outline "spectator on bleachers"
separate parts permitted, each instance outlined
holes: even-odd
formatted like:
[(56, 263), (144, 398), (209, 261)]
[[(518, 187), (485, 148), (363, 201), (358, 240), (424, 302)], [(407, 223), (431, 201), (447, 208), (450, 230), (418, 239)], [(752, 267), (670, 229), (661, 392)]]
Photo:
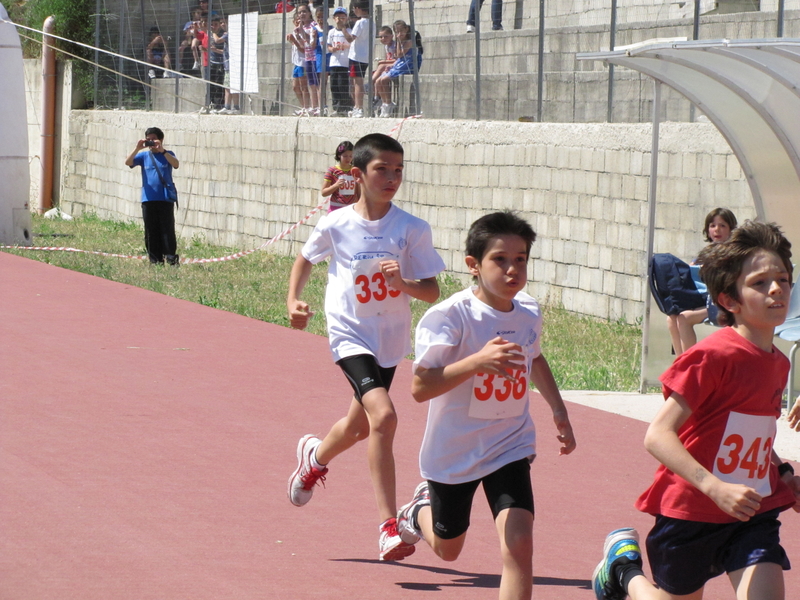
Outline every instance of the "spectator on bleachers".
[[(156, 67), (171, 69), (171, 61), (169, 53), (163, 38), (158, 27), (151, 27), (149, 34), (149, 41), (146, 50), (146, 58), (148, 63)], [(159, 75), (153, 67), (148, 70), (148, 77), (153, 80)], [(164, 77), (168, 76), (167, 71), (162, 71)]]
[[(502, 20), (502, 0), (492, 0), (491, 9), (492, 31), (503, 31)], [(466, 33), (475, 33), (476, 13), (476, 0), (472, 0), (469, 11), (467, 22)], [(483, 6), (484, 0), (480, 0), (480, 6)]]
[(328, 33), (328, 50), (331, 54), (330, 65), (330, 83), (332, 102), (333, 116), (346, 116), (347, 112), (352, 109), (352, 102), (349, 90), (349, 63), (348, 54), (350, 46), (345, 37), (344, 30), (351, 32), (347, 26), (348, 19), (347, 10), (342, 7), (338, 7), (332, 12), (335, 25)]
[(357, 118), (363, 117), (364, 83), (363, 79), (369, 68), (369, 46), (372, 42), (370, 35), (371, 26), (369, 12), (369, 2), (365, 0), (357, 0), (353, 7), (358, 20), (350, 33), (345, 32), (345, 37), (351, 45), (348, 57), (350, 61), (350, 74), (353, 84), (353, 95), (354, 107), (350, 115)]
[[(191, 15), (191, 19), (184, 24), (183, 31), (184, 37), (180, 45), (178, 52), (178, 65), (181, 71), (199, 70), (200, 58), (199, 48), (195, 49), (192, 44), (195, 38), (194, 33), (199, 26), (201, 11), (199, 7), (193, 9)], [(187, 57), (187, 49), (188, 49), (191, 55)]]
[(382, 26), (379, 31), (378, 37), (384, 47), (385, 53), (385, 57), (376, 57), (376, 67), (372, 75), (372, 79), (374, 95), (373, 102), (373, 110), (377, 110), (380, 106), (382, 101), (377, 89), (377, 80), (396, 62), (395, 54), (396, 46), (392, 29), (388, 26)]
[[(394, 28), (396, 49), (395, 50), (396, 60), (389, 70), (378, 79), (376, 87), (382, 101), (380, 117), (391, 117), (396, 110), (397, 106), (392, 100), (392, 82), (400, 76), (414, 73), (413, 49), (414, 44), (411, 38), (411, 28), (402, 20), (398, 20), (393, 23)], [(423, 52), (421, 38), (418, 32), (415, 32), (417, 54), (416, 71), (421, 67)]]
[(302, 45), (299, 41), (295, 39), (295, 33), (300, 26), (301, 22), (296, 11), (293, 16), (293, 20), (294, 30), (287, 35), (287, 41), (291, 44), (293, 69), (292, 75), (293, 81), (293, 90), (299, 102), (299, 108), (293, 113), (297, 116), (307, 116), (310, 108), (310, 96), (305, 73), (305, 66), (304, 53)]

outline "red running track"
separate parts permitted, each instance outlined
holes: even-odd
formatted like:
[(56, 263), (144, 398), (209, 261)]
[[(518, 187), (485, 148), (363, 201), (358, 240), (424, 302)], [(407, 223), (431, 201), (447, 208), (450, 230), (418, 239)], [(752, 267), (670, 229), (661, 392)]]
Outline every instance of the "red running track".
[[(377, 562), (377, 517), (363, 447), (358, 446), (333, 462), (327, 484), (304, 509), (291, 506), (286, 497), (286, 480), (295, 467), (296, 442), (304, 433), (324, 434), (349, 404), (350, 388), (331, 360), (325, 339), (0, 252), (0, 511), (0, 600), (168, 600), (382, 598), (479, 599), (496, 598), (500, 570), (498, 545), (485, 499), (478, 493), (466, 549), (456, 562), (444, 563), (422, 544), (410, 559), (389, 565)], [(589, 580), (608, 530), (630, 524), (646, 532), (652, 519), (633, 510), (633, 500), (648, 484), (656, 464), (641, 447), (645, 423), (570, 403), (569, 407), (579, 446), (572, 456), (560, 457), (545, 402), (534, 395), (532, 410), (540, 432), (539, 455), (533, 468), (537, 513), (535, 529), (534, 598), (564, 600), (593, 598)], [(392, 394), (401, 420), (396, 443), (399, 504), (405, 503), (419, 480), (417, 457), (427, 409), (410, 398), (410, 364), (401, 364)], [(790, 511), (784, 520), (783, 541), (797, 568), (787, 574), (788, 599), (800, 598), (800, 516)], [(733, 598), (727, 580), (718, 579), (707, 588), (706, 599)]]

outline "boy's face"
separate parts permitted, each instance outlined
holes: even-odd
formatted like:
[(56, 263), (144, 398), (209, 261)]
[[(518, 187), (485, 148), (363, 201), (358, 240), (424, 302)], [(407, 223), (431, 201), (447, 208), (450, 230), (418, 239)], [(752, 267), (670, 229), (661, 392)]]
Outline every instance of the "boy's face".
[(403, 177), (403, 154), (389, 151), (384, 151), (368, 163), (365, 172), (354, 167), (353, 175), (361, 187), (361, 194), (367, 201), (378, 202), (390, 202), (401, 185)]
[(339, 13), (333, 16), (334, 20), (334, 21), (337, 27), (342, 29), (345, 25), (347, 21), (347, 15), (343, 13)]
[(379, 37), (382, 44), (387, 46), (391, 43), (393, 39), (393, 35), (392, 32), (386, 31), (379, 33)]
[(476, 295), (481, 301), (498, 310), (505, 311), (511, 310), (511, 303), (516, 294), (524, 289), (527, 282), (528, 249), (525, 241), (522, 237), (512, 234), (498, 236), (490, 240), (483, 257), (480, 261), (470, 255), (466, 259), (466, 263), (471, 274), (477, 278), (478, 288)]
[(734, 316), (736, 327), (742, 327), (752, 332), (767, 333), (772, 336), (774, 328), (784, 322), (787, 314), (791, 287), (790, 276), (778, 255), (774, 252), (763, 249), (758, 249), (750, 255), (744, 263), (736, 285), (739, 299), (735, 300), (726, 294), (720, 294), (720, 301)]

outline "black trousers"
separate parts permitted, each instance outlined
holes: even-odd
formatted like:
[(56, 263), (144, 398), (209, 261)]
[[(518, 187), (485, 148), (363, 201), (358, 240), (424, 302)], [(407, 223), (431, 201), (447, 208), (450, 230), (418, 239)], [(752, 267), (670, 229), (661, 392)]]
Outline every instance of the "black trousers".
[(144, 226), (145, 245), (149, 259), (152, 264), (162, 263), (166, 260), (169, 264), (177, 265), (179, 261), (175, 231), (174, 203), (170, 201), (147, 201), (141, 203)]
[(330, 72), (330, 82), (333, 108), (338, 112), (343, 112), (352, 108), (352, 101), (349, 88), (350, 84), (349, 79), (349, 69), (346, 67), (340, 67), (332, 66)]

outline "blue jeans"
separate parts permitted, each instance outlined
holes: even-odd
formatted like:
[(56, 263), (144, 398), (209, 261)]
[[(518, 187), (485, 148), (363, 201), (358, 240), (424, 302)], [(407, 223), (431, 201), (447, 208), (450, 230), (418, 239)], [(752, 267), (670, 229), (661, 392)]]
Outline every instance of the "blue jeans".
[[(491, 9), (491, 16), (493, 29), (500, 29), (502, 26), (502, 0), (492, 0)], [(472, 0), (467, 21), (467, 25), (474, 26), (476, 21), (476, 0)], [(484, 0), (480, 0), (480, 6), (482, 7)]]

